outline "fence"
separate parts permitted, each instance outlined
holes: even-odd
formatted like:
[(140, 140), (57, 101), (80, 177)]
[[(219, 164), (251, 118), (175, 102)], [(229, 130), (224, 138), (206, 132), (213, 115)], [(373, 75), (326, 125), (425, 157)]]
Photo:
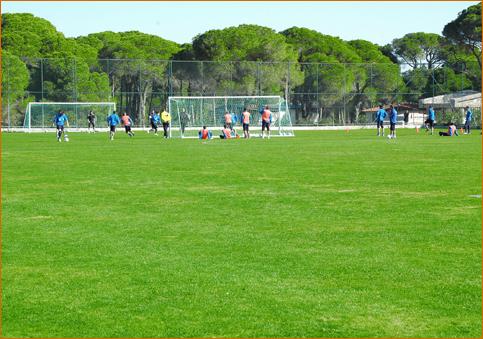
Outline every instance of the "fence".
[[(123, 59), (82, 60), (77, 59), (23, 59), (23, 66), (8, 59), (3, 61), (2, 94), (2, 121), (4, 127), (22, 126), (27, 102), (115, 102), (119, 111), (125, 111), (130, 114), (136, 126), (147, 126), (147, 113), (153, 110), (159, 110), (165, 108), (169, 96), (248, 96), (279, 95), (287, 99), (294, 125), (336, 125), (367, 124), (373, 121), (373, 108), (379, 104), (402, 103), (412, 112), (424, 112), (424, 108), (418, 108), (418, 99), (467, 90), (481, 92), (481, 70), (477, 64), (468, 63), (428, 69), (424, 64), (413, 70), (408, 65), (386, 64), (342, 64), (245, 61), (241, 62), (190, 61)], [(461, 110), (448, 106), (437, 111), (439, 121), (449, 116), (462, 116)], [(480, 103), (474, 110), (476, 126), (481, 124)]]

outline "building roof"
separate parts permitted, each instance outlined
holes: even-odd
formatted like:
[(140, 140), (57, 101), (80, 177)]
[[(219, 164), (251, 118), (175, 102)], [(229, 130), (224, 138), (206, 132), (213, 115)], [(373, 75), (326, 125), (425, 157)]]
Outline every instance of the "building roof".
[(421, 99), (419, 101), (419, 108), (425, 108), (431, 105), (436, 108), (463, 108), (467, 106), (472, 107), (481, 107), (481, 92), (471, 91), (473, 90), (466, 90), (468, 91), (463, 91)]
[[(408, 110), (411, 111), (418, 111), (420, 110), (416, 104), (406, 103), (402, 103), (398, 104), (395, 104), (396, 110), (399, 112)], [(378, 111), (379, 110), (379, 106), (374, 106), (376, 107), (367, 108), (362, 110), (363, 113), (374, 113)], [(385, 105), (383, 108), (387, 110), (388, 109), (388, 105)]]

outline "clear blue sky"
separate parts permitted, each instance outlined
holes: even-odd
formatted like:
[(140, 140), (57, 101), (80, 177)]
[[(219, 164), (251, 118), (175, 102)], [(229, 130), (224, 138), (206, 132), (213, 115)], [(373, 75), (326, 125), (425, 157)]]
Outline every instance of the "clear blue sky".
[(424, 32), (441, 34), (444, 25), (457, 17), (458, 12), (479, 2), (475, 1), (435, 2), (306, 2), (299, 1), (289, 2), (104, 2), (50, 2), (46, 1), (26, 2), (16, 2), (2, 1), (2, 12), (9, 13), (27, 12), (46, 19), (53, 23), (56, 28), (68, 37), (75, 37), (108, 30), (116, 32), (135, 30), (160, 36), (166, 39), (181, 43), (191, 42), (193, 37), (210, 29), (217, 29), (244, 24), (259, 24), (280, 31), (294, 26), (305, 27), (346, 40), (363, 39), (382, 45), (411, 32)]

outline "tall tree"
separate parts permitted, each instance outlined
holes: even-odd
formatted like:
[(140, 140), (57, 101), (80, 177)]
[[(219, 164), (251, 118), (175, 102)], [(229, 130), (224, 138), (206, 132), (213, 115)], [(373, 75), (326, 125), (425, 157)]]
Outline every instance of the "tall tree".
[[(286, 41), (284, 36), (269, 28), (256, 25), (242, 25), (219, 30), (210, 30), (194, 38), (193, 43), (193, 50), (196, 60), (203, 60), (214, 61), (203, 65), (203, 93), (218, 94), (228, 94), (235, 93), (241, 95), (283, 94), (288, 95), (289, 79), (291, 84), (297, 84), (301, 82), (301, 73), (296, 65), (297, 55), (293, 49)], [(249, 61), (258, 61), (258, 63), (253, 63)]]
[(481, 69), (482, 63), (481, 65), (482, 33), (482, 29), (481, 22), (482, 24), (481, 11), (481, 2), (460, 12), (457, 18), (446, 25), (443, 30), (443, 35), (451, 42), (469, 51), (473, 54)]
[(26, 103), (29, 99), (26, 91), (29, 83), (29, 73), (25, 64), (20, 58), (7, 50), (2, 50), (2, 100), (2, 119), (3, 125), (12, 126), (17, 126), (21, 125), (23, 116), (21, 112), (25, 109)]
[(443, 40), (441, 36), (431, 33), (418, 32), (416, 33), (410, 33), (399, 39), (394, 39), (392, 43), (394, 54), (398, 56), (403, 61), (413, 68), (424, 67), (431, 69), (441, 64), (442, 60), (442, 48)]
[(168, 60), (181, 49), (176, 43), (164, 39), (160, 37), (135, 31), (121, 33), (105, 32), (91, 34), (86, 37), (78, 38), (84, 44), (88, 43), (97, 48), (98, 57), (102, 59), (109, 59), (102, 62), (102, 69), (109, 75), (112, 86), (112, 95), (118, 95), (119, 107), (134, 115), (137, 122), (144, 122), (147, 106), (153, 93), (166, 91), (166, 71), (169, 64)]

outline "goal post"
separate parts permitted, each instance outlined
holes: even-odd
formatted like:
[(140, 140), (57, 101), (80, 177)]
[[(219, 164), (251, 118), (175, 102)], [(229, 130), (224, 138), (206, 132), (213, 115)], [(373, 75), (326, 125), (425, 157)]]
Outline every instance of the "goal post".
[(214, 135), (220, 134), (223, 127), (225, 112), (236, 115), (238, 121), (233, 125), (239, 134), (243, 135), (241, 114), (245, 108), (251, 113), (250, 128), (251, 133), (261, 133), (261, 116), (260, 112), (262, 108), (268, 105), (272, 113), (271, 136), (294, 136), (290, 114), (288, 107), (287, 101), (280, 96), (215, 96), (191, 97), (173, 96), (168, 98), (168, 109), (171, 115), (171, 127), (170, 132), (172, 137), (191, 138), (197, 138), (199, 130), (204, 126), (213, 131)]
[(36, 129), (43, 130), (52, 127), (54, 117), (60, 110), (64, 111), (68, 118), (70, 127), (76, 129), (83, 129), (88, 127), (88, 123), (87, 116), (89, 111), (93, 111), (96, 117), (96, 127), (107, 127), (106, 117), (114, 111), (116, 110), (116, 104), (113, 102), (30, 102), (27, 106), (23, 126), (28, 132)]

